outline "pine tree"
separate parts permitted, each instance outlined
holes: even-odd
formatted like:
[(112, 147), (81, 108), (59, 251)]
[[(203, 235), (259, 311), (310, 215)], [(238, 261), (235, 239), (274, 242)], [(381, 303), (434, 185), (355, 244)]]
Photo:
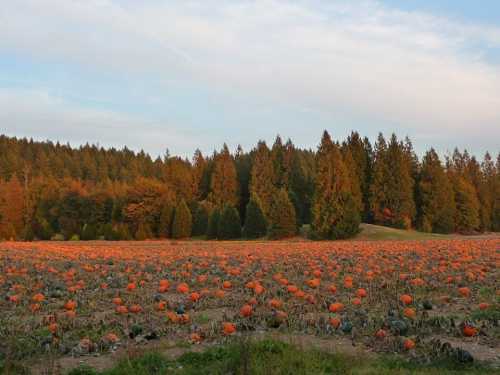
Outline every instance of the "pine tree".
[(368, 138), (362, 139), (357, 132), (352, 132), (347, 138), (342, 147), (344, 156), (349, 151), (354, 162), (354, 166), (350, 166), (350, 161), (346, 160), (347, 167), (351, 175), (351, 179), (357, 179), (357, 184), (361, 193), (362, 209), (362, 215), (368, 222), (369, 218), (369, 204), (368, 206), (371, 165), (371, 145)]
[(267, 232), (267, 223), (266, 219), (258, 202), (258, 198), (254, 196), (250, 200), (247, 206), (246, 211), (245, 225), (243, 231), (243, 235), (245, 238), (252, 239), (259, 238), (265, 236)]
[(211, 179), (211, 188), (210, 199), (212, 203), (221, 208), (226, 204), (230, 204), (237, 207), (239, 200), (239, 190), (235, 164), (226, 144), (225, 143), (220, 153), (216, 156), (213, 173)]
[(0, 182), (0, 238), (9, 239), (21, 238), (24, 230), (24, 219), (25, 201), (24, 190), (17, 176), (15, 174), (6, 182)]
[(267, 146), (264, 141), (259, 141), (254, 157), (251, 174), (250, 189), (251, 194), (254, 194), (259, 200), (263, 212), (267, 220), (269, 220), (272, 201), (277, 192), (274, 182), (275, 182), (274, 166), (271, 158), (271, 154)]
[(240, 197), (238, 211), (239, 209), (240, 218), (246, 218), (246, 207), (249, 201), (250, 197), (250, 183), (252, 164), (252, 158), (250, 154), (243, 152), (241, 145), (238, 145), (237, 151), (235, 157), (235, 167), (236, 167), (238, 183), (240, 188)]
[(240, 238), (241, 236), (241, 222), (237, 209), (230, 205), (225, 205), (222, 211), (219, 221), (218, 225), (217, 238), (220, 240), (226, 240)]
[(349, 237), (357, 233), (360, 221), (359, 216), (359, 207), (355, 201), (351, 191), (352, 185), (349, 174), (345, 166), (339, 147), (333, 143), (327, 131), (325, 130), (317, 153), (316, 166), (315, 193), (313, 205), (313, 211), (312, 230), (315, 237), (322, 239), (332, 239)]
[(289, 198), (287, 191), (283, 189), (278, 190), (271, 203), (270, 212), (268, 233), (270, 238), (277, 239), (294, 236), (297, 232), (295, 209)]
[(192, 236), (201, 236), (205, 235), (207, 231), (208, 221), (208, 212), (204, 205), (197, 202), (195, 202), (191, 211), (193, 220), (192, 232)]
[(207, 163), (201, 151), (197, 149), (194, 154), (192, 163), (193, 167), (193, 181), (194, 185), (193, 189), (194, 195), (197, 200), (201, 200), (206, 198), (207, 191), (205, 191), (204, 186), (204, 180), (205, 174), (207, 167)]
[(465, 178), (458, 176), (455, 180), (454, 187), (455, 193), (456, 209), (455, 226), (457, 232), (467, 234), (478, 230), (480, 223), (479, 214), (480, 204), (477, 198), (476, 192), (472, 184), (468, 182)]
[(287, 174), (285, 168), (285, 148), (279, 135), (277, 136), (271, 150), (271, 158), (273, 166), (274, 184), (278, 189), (283, 188), (281, 187), (287, 188)]
[(423, 159), (421, 172), (418, 187), (418, 193), (420, 204), (420, 209), (419, 228), (424, 231), (439, 233), (450, 233), (454, 231), (454, 223), (455, 207), (454, 192), (437, 153), (432, 149), (425, 154)]
[(144, 222), (140, 222), (138, 226), (137, 230), (135, 234), (135, 240), (139, 240), (140, 241), (150, 239), (153, 237), (151, 229), (148, 223)]
[(192, 217), (188, 207), (185, 201), (181, 200), (179, 204), (175, 207), (174, 217), (172, 225), (172, 237), (177, 239), (182, 238), (186, 238), (190, 237), (192, 228)]
[(372, 181), (370, 188), (370, 208), (375, 223), (400, 228), (410, 228), (415, 215), (414, 188), (414, 182), (412, 175), (411, 166), (403, 144), (397, 141), (397, 137), (393, 134), (388, 145), (386, 143), (381, 133), (376, 144), (375, 158)]
[(158, 230), (158, 235), (163, 238), (170, 238), (172, 235), (172, 225), (174, 217), (174, 210), (175, 210), (174, 206), (169, 203), (165, 203), (161, 210), (159, 223)]
[(209, 216), (208, 224), (207, 229), (207, 239), (216, 239), (218, 235), (218, 231), (220, 218), (220, 212), (218, 208), (214, 208), (216, 209), (213, 209)]

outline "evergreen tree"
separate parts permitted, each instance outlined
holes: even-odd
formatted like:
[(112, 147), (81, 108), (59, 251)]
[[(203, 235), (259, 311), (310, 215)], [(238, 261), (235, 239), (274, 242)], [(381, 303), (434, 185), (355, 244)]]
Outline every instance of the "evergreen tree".
[(91, 240), (96, 240), (97, 238), (97, 229), (95, 225), (91, 223), (89, 225), (88, 223), (84, 225), (82, 231), (81, 239), (86, 241)]
[(230, 205), (225, 205), (220, 216), (218, 225), (217, 238), (220, 240), (226, 240), (240, 238), (241, 236), (241, 222), (237, 209)]
[(206, 198), (208, 191), (204, 186), (207, 166), (207, 162), (203, 156), (202, 152), (197, 148), (193, 157), (193, 181), (194, 185), (193, 189), (194, 195), (197, 200), (202, 200)]
[[(352, 179), (356, 179), (354, 185), (358, 185), (361, 194), (362, 210), (362, 215), (367, 221), (369, 218), (369, 209), (368, 202), (370, 181), (371, 163), (371, 146), (368, 138), (362, 139), (358, 132), (351, 132), (342, 148), (346, 159), (345, 162)], [(350, 152), (353, 162), (352, 164), (348, 156), (346, 156)], [(353, 192), (356, 200), (359, 200), (356, 196), (357, 192)]]
[(204, 205), (195, 202), (191, 211), (193, 220), (192, 232), (192, 236), (201, 236), (205, 235), (207, 231), (208, 221), (208, 212)]
[(11, 239), (21, 238), (24, 230), (25, 196), (24, 190), (19, 180), (14, 173), (11, 178), (6, 182), (0, 182), (0, 238)]
[(421, 173), (418, 186), (418, 193), (420, 205), (419, 229), (427, 232), (446, 233), (450, 233), (454, 231), (454, 223), (455, 207), (454, 192), (452, 187), (437, 154), (433, 148), (425, 154), (423, 159)]
[(275, 195), (271, 203), (269, 221), (269, 229), (268, 233), (270, 238), (277, 239), (294, 236), (297, 232), (295, 210), (286, 190), (282, 188)]
[(220, 154), (218, 154), (215, 160), (214, 168), (211, 179), (211, 187), (210, 200), (217, 206), (222, 208), (226, 204), (230, 204), (237, 207), (239, 200), (239, 192), (237, 176), (234, 161), (229, 152), (227, 145), (225, 143)]
[(218, 235), (218, 231), (220, 218), (220, 212), (218, 208), (214, 208), (216, 209), (213, 209), (209, 216), (208, 224), (207, 229), (207, 239), (216, 239)]
[(349, 174), (345, 166), (339, 147), (333, 143), (327, 131), (325, 131), (318, 149), (316, 163), (315, 195), (313, 205), (313, 213), (312, 227), (313, 235), (321, 239), (330, 239), (343, 238), (354, 235), (358, 230), (360, 220), (359, 217), (359, 207), (354, 199), (351, 191), (352, 185)]
[(240, 218), (243, 219), (246, 217), (246, 207), (249, 201), (250, 197), (250, 181), (252, 165), (252, 158), (250, 154), (243, 152), (241, 145), (238, 145), (237, 151), (235, 157), (235, 167), (236, 167), (238, 183), (240, 188), (240, 197), (238, 211), (239, 209)]
[(152, 232), (150, 227), (148, 223), (144, 222), (140, 222), (137, 229), (135, 233), (135, 240), (139, 240), (140, 241), (149, 239), (153, 238)]
[(174, 206), (168, 203), (165, 203), (161, 210), (158, 231), (158, 235), (163, 238), (168, 238), (172, 237), (172, 227), (174, 216), (174, 210), (175, 210)]
[(175, 207), (174, 217), (172, 225), (172, 238), (178, 239), (181, 238), (186, 238), (190, 237), (192, 228), (192, 217), (188, 207), (185, 201), (181, 200), (179, 204)]
[(474, 187), (465, 178), (458, 176), (455, 180), (454, 187), (455, 193), (456, 209), (455, 226), (457, 232), (467, 234), (478, 230), (480, 224), (479, 213), (480, 205)]
[(370, 208), (375, 223), (400, 228), (410, 228), (415, 215), (414, 186), (409, 160), (402, 143), (397, 141), (397, 137), (393, 134), (388, 145), (386, 144), (382, 135), (380, 133), (376, 146), (372, 183), (370, 187)]
[(275, 182), (274, 166), (271, 158), (271, 154), (265, 142), (263, 141), (259, 141), (254, 157), (251, 174), (250, 189), (251, 194), (254, 194), (259, 200), (263, 212), (267, 220), (269, 220), (272, 201), (277, 192), (274, 182)]
[(258, 198), (252, 197), (249, 202), (246, 209), (246, 213), (245, 224), (243, 231), (243, 235), (245, 238), (252, 239), (259, 238), (265, 236), (267, 232), (267, 223), (266, 219), (258, 202)]

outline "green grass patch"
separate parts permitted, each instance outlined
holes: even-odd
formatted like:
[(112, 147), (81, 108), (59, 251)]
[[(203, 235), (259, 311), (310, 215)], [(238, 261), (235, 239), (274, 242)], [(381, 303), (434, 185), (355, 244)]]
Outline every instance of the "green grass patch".
[(466, 365), (448, 361), (442, 361), (434, 363), (419, 364), (410, 362), (406, 358), (393, 356), (370, 359), (340, 354), (328, 353), (311, 348), (305, 350), (294, 345), (273, 340), (251, 341), (237, 340), (229, 344), (208, 349), (202, 353), (188, 352), (174, 360), (170, 360), (159, 353), (151, 352), (138, 357), (121, 361), (115, 368), (102, 372), (97, 372), (85, 366), (71, 371), (67, 375), (158, 375), (175, 374), (180, 375), (211, 374), (253, 374), (257, 375), (288, 374), (434, 374), (492, 374), (496, 371), (477, 365)]

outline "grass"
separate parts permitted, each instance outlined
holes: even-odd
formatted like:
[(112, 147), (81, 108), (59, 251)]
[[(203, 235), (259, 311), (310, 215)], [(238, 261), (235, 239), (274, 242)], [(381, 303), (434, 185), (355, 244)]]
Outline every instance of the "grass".
[(313, 349), (304, 350), (296, 346), (275, 340), (249, 341), (239, 340), (222, 346), (214, 347), (200, 353), (188, 352), (174, 360), (169, 360), (159, 353), (155, 352), (150, 352), (136, 358), (123, 360), (113, 369), (102, 372), (98, 372), (88, 367), (81, 367), (70, 371), (67, 375), (153, 375), (175, 374), (179, 375), (210, 374), (253, 374), (257, 375), (290, 374), (422, 374), (450, 375), (455, 374), (492, 374), (496, 371), (476, 365), (466, 365), (446, 361), (427, 364), (415, 364), (393, 356), (374, 359), (359, 358), (341, 354), (332, 354)]
[(360, 240), (418, 240), (441, 239), (453, 238), (453, 235), (447, 235), (430, 233), (420, 232), (413, 230), (405, 230), (364, 223), (360, 225), (361, 232), (354, 238)]

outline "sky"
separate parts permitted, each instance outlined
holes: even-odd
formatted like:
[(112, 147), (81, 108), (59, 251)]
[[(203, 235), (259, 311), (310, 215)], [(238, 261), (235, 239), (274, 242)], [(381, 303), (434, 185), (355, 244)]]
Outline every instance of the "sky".
[(248, 151), (262, 138), (271, 144), (277, 134), (301, 147), (316, 148), (323, 130), (327, 129), (334, 138), (342, 140), (354, 129), (374, 140), (380, 130), (388, 137), (393, 131), (400, 137), (409, 136), (420, 154), (432, 146), (444, 155), (456, 146), (480, 157), (488, 150), (496, 155), (500, 150), (500, 2), (496, 0), (306, 0), (18, 0), (4, 2), (0, 8), (0, 133), (12, 136), (58, 141), (76, 146), (89, 142), (108, 147), (143, 149), (155, 157), (169, 149), (171, 154), (191, 157), (196, 147), (209, 154), (226, 142), (233, 151), (239, 143)]

